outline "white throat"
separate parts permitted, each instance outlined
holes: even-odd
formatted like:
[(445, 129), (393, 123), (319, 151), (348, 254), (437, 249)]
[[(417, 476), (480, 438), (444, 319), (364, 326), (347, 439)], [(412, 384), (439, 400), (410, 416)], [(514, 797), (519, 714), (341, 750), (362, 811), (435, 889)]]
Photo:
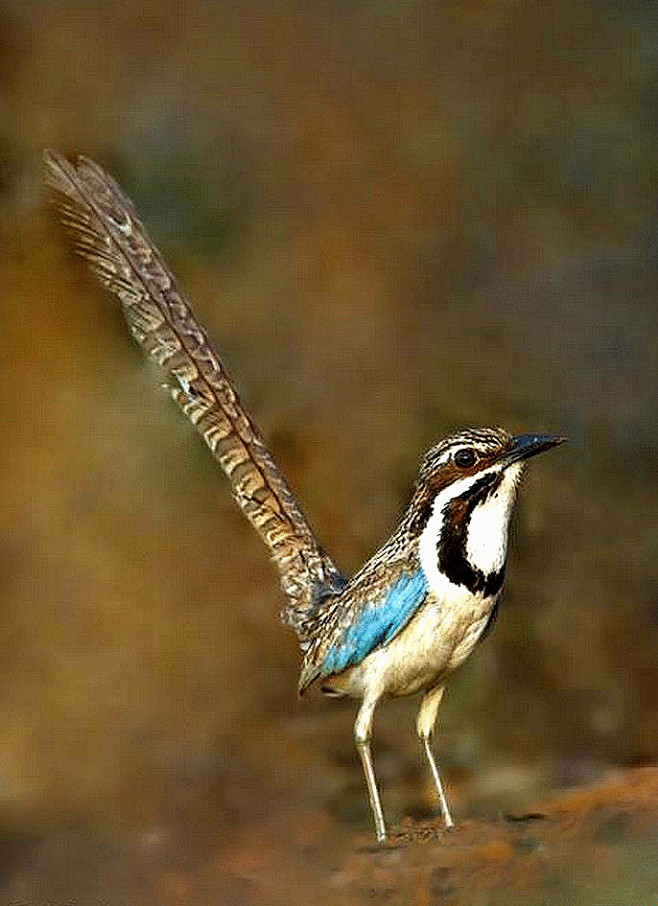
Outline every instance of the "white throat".
[(496, 490), (474, 509), (469, 523), (466, 546), (466, 557), (471, 565), (487, 575), (501, 569), (505, 562), (507, 551), (509, 522), (516, 497), (518, 482), (523, 466), (517, 463), (510, 466), (504, 472), (502, 481)]
[[(509, 523), (523, 464), (516, 463), (506, 468), (501, 482), (494, 492), (490, 493), (484, 501), (475, 507), (469, 521), (465, 549), (465, 554), (470, 566), (487, 576), (500, 570), (506, 559)], [(438, 595), (445, 594), (447, 579), (439, 570), (438, 557), (438, 546), (445, 520), (444, 509), (449, 502), (467, 491), (474, 483), (497, 469), (493, 467), (474, 476), (468, 476), (453, 483), (437, 494), (433, 504), (431, 516), (419, 539), (419, 558), (429, 584)]]

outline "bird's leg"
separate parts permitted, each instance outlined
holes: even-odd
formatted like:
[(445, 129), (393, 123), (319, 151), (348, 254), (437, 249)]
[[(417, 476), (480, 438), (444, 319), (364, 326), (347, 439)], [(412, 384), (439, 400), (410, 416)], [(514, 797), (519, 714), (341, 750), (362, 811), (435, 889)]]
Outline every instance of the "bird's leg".
[(374, 820), (377, 843), (386, 843), (387, 836), (381, 803), (375, 777), (371, 755), (370, 742), (374, 709), (376, 704), (376, 699), (370, 700), (366, 699), (359, 710), (354, 727), (354, 735), (355, 743), (362, 765), (367, 785), (370, 804)]
[(430, 741), (440, 703), (443, 695), (444, 686), (437, 686), (427, 692), (421, 703), (416, 722), (417, 732), (427, 758), (436, 789), (444, 822), (447, 829), (454, 828), (454, 823), (448, 805), (440, 774), (431, 748)]

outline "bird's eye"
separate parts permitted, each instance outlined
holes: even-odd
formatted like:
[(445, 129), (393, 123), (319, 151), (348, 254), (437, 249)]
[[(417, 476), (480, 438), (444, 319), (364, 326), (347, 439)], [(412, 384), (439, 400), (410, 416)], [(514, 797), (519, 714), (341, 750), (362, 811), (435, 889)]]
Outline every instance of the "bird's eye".
[(467, 468), (473, 465), (477, 458), (475, 450), (471, 448), (462, 448), (457, 451), (454, 456), (454, 461), (457, 466), (461, 468)]

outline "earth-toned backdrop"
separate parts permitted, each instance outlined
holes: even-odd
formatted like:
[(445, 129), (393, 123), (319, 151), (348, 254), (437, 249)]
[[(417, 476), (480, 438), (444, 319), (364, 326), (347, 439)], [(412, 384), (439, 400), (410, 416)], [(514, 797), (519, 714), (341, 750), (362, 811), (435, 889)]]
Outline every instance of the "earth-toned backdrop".
[[(406, 502), (422, 450), (462, 426), (500, 423), (514, 431), (559, 431), (571, 444), (532, 464), (512, 532), (505, 601), (493, 634), (448, 686), (435, 746), (459, 820), (526, 812), (558, 791), (606, 781), (612, 771), (653, 763), (658, 753), (656, 374), (658, 7), (629, 0), (524, 2), (509, 0), (279, 2), (8, 0), (0, 4), (0, 354), (4, 387), (0, 433), (0, 904), (232, 904), (313, 902), (333, 890), (339, 903), (361, 902), (346, 880), (345, 859), (371, 837), (369, 809), (352, 743), (353, 705), (295, 696), (298, 654), (294, 637), (276, 621), (281, 594), (261, 543), (231, 502), (225, 481), (128, 336), (118, 310), (70, 251), (47, 209), (39, 168), (43, 146), (94, 157), (121, 182), (191, 297), (327, 549), (349, 573), (387, 536)], [(431, 816), (434, 803), (413, 728), (415, 700), (381, 706), (375, 723), (374, 754), (391, 825)], [(628, 853), (629, 879), (645, 878), (652, 870), (641, 846)], [(595, 894), (591, 904), (633, 902), (622, 871), (620, 900)], [(435, 886), (399, 902), (440, 902)]]

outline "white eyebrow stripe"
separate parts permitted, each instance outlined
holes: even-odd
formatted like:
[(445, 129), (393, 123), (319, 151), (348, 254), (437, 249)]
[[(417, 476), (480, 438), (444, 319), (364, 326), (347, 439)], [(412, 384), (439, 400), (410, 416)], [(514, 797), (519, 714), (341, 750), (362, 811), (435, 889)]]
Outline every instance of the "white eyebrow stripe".
[(433, 467), (443, 464), (449, 460), (453, 451), (457, 449), (473, 447), (479, 452), (493, 452), (498, 449), (498, 445), (493, 443), (489, 440), (471, 439), (462, 438), (457, 440), (451, 441), (443, 447), (440, 457), (433, 461)]

